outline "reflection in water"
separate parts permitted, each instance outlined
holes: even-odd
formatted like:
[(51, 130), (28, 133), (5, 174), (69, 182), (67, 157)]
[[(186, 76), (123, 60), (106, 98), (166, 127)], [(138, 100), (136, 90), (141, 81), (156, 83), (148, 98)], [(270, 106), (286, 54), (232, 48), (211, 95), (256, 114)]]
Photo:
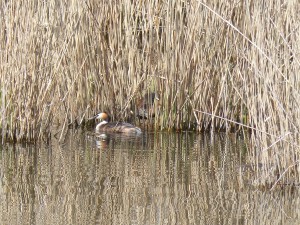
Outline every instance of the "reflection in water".
[[(298, 190), (285, 189), (272, 191), (258, 189), (248, 184), (252, 174), (242, 174), (238, 168), (245, 160), (246, 145), (243, 140), (235, 136), (219, 135), (214, 136), (191, 133), (169, 133), (145, 134), (137, 138), (114, 135), (106, 137), (102, 140), (97, 139), (94, 135), (84, 134), (69, 134), (64, 143), (60, 144), (54, 142), (49, 146), (44, 145), (36, 146), (8, 145), (2, 146), (0, 164), (0, 218), (1, 224), (158, 224), (241, 224), (245, 223), (254, 224), (297, 224), (299, 203)], [(99, 146), (99, 141), (105, 142), (105, 146)]]
[(147, 136), (149, 135), (141, 134), (136, 134), (116, 133), (103, 133), (97, 134), (96, 132), (96, 136), (93, 132), (92, 137), (95, 135), (96, 144), (99, 149), (106, 149), (110, 146), (108, 145), (111, 144), (111, 148), (116, 149), (116, 148), (129, 149), (150, 149), (147, 145)]

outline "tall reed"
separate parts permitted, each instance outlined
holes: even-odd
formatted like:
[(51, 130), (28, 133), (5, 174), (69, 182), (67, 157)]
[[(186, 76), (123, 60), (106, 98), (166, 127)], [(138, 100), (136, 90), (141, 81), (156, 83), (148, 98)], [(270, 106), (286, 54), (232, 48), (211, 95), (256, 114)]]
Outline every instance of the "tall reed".
[(239, 128), (250, 128), (253, 133), (253, 161), (263, 162), (267, 169), (275, 164), (280, 168), (279, 179), (288, 174), (299, 174), (298, 163), (300, 115), (299, 108), (299, 43), (299, 4), (295, 1), (279, 2), (239, 1), (168, 1), (152, 0), (135, 2), (127, 0), (117, 1), (40, 1), (7, 1), (2, 3), (0, 22), (1, 26), (0, 41), (1, 118), (0, 125), (3, 140), (34, 140), (44, 138), (66, 129), (69, 124), (79, 123), (99, 111), (108, 110), (115, 119), (121, 120), (130, 116), (130, 111), (134, 106), (137, 98), (148, 92), (158, 92), (161, 99), (155, 108), (157, 116), (153, 119), (156, 129), (235, 130)]

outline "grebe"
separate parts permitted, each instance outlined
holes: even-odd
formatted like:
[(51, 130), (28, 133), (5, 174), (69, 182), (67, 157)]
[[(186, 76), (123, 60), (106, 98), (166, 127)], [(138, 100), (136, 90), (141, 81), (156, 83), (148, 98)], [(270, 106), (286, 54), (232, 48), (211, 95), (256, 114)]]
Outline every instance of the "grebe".
[(148, 119), (154, 117), (155, 117), (154, 110), (154, 101), (159, 99), (156, 93), (152, 92), (150, 93), (146, 93), (143, 98), (138, 99), (137, 104), (137, 117), (140, 119)]
[(141, 129), (129, 123), (119, 122), (109, 122), (109, 116), (105, 113), (98, 113), (95, 118), (103, 120), (103, 121), (96, 125), (96, 132), (110, 132), (119, 133), (136, 134), (140, 134), (142, 133)]

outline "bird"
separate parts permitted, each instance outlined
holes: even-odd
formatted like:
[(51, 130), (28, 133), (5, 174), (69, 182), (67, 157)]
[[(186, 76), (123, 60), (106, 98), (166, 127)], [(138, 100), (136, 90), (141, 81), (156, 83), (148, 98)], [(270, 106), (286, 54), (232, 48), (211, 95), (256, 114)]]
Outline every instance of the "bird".
[(129, 123), (121, 122), (109, 122), (109, 117), (107, 113), (103, 112), (96, 114), (95, 118), (98, 119), (102, 120), (101, 122), (97, 124), (95, 129), (97, 133), (102, 132), (120, 133), (131, 134), (142, 134), (142, 132), (140, 128), (133, 125)]
[(138, 99), (137, 104), (137, 117), (140, 119), (148, 119), (152, 117), (155, 117), (154, 110), (154, 101), (159, 99), (156, 93), (152, 92), (151, 93), (147, 93), (143, 98)]

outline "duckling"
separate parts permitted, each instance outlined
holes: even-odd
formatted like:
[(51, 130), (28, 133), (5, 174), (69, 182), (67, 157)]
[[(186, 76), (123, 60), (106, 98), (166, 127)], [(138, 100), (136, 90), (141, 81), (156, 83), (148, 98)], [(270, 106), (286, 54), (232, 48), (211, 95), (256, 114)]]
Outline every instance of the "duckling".
[(109, 122), (109, 116), (107, 115), (108, 114), (103, 112), (98, 114), (97, 114), (95, 118), (103, 121), (96, 125), (96, 132), (108, 132), (119, 133), (136, 134), (140, 134), (142, 133), (141, 129), (129, 123), (119, 122)]

